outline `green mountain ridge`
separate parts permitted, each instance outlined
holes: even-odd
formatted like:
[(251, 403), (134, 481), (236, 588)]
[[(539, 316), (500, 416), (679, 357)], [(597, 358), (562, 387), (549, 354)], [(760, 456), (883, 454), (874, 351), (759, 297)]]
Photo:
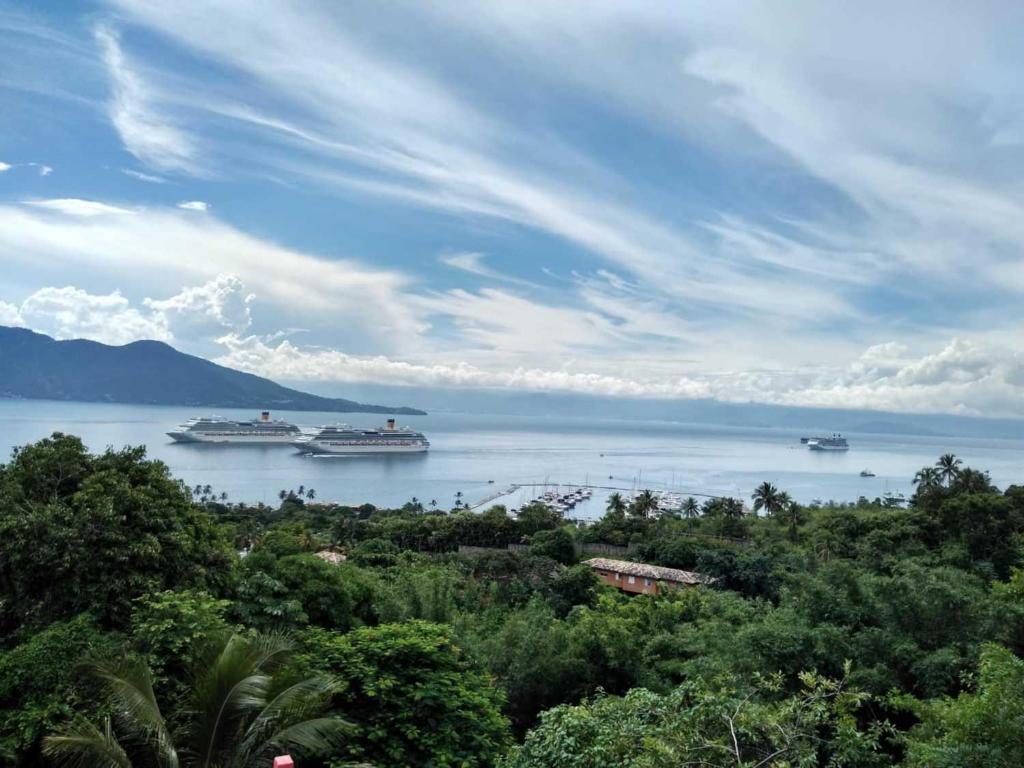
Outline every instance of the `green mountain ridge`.
[(234, 370), (177, 350), (161, 341), (140, 341), (120, 346), (112, 346), (88, 340), (60, 340), (26, 329), (0, 326), (0, 397), (157, 405), (276, 409), (303, 411), (353, 412), (425, 415), (420, 409), (365, 404), (343, 398), (323, 397), (292, 389), (255, 375)]

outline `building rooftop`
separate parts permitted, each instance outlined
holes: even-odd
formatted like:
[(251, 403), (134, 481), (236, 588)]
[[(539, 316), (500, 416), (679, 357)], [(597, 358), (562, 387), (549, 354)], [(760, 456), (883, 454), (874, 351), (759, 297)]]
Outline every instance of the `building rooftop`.
[(621, 573), (661, 581), (691, 585), (712, 583), (715, 579), (693, 572), (635, 562), (602, 558), (594, 558), (583, 562), (595, 569)]
[(331, 564), (339, 564), (347, 559), (345, 554), (334, 550), (326, 549), (315, 553), (317, 557)]

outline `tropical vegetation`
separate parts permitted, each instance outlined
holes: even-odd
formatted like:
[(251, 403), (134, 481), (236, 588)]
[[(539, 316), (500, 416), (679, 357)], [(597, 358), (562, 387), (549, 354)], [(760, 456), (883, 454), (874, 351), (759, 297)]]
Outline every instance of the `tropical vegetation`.
[[(654, 493), (610, 497), (604, 517), (580, 526), (541, 506), (469, 512), (460, 493), (446, 511), (436, 499), (394, 510), (328, 504), (304, 486), (285, 492), (275, 507), (230, 501), (211, 487), (187, 487), (137, 447), (92, 454), (74, 436), (55, 435), (17, 450), (0, 469), (0, 763), (23, 766), (269, 766), (271, 755), (288, 752), (305, 768), (350, 766), (695, 766), (1004, 767), (1024, 765), (1024, 485), (997, 489), (986, 474), (949, 454), (918, 473), (910, 503), (864, 498), (852, 503), (800, 505), (774, 483), (761, 484), (750, 498), (685, 499), (680, 510), (662, 509)], [(595, 555), (699, 572), (713, 579), (709, 585), (632, 597), (603, 584), (583, 561)]]

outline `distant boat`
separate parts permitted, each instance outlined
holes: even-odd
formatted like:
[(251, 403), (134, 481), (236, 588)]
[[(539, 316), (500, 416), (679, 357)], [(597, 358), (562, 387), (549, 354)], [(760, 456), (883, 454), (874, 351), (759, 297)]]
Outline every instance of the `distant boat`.
[(874, 477), (876, 476), (874, 472), (868, 469), (864, 469), (859, 473), (861, 477)]

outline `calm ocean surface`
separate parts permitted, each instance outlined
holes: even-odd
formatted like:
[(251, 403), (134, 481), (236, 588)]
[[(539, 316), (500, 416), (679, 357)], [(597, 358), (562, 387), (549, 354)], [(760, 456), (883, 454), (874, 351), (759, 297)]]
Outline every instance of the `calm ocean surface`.
[[(311, 458), (286, 447), (176, 445), (163, 433), (200, 411), (194, 408), (0, 400), (0, 454), (6, 462), (11, 448), (59, 431), (80, 435), (92, 450), (145, 443), (151, 456), (165, 461), (188, 485), (207, 484), (236, 501), (276, 503), (279, 490), (305, 485), (316, 489), (318, 499), (353, 504), (369, 502), (379, 506), (399, 506), (415, 496), (425, 503), (434, 498), (443, 509), (451, 506), (458, 491), (472, 505), (513, 484), (590, 484), (626, 488), (671, 488), (685, 493), (724, 494), (748, 498), (756, 484), (768, 479), (804, 503), (815, 499), (854, 500), (862, 494), (872, 498), (888, 491), (911, 492), (914, 472), (945, 452), (954, 452), (971, 466), (989, 471), (998, 486), (1024, 482), (1024, 441), (848, 433), (852, 450), (842, 454), (813, 453), (799, 444), (800, 431), (633, 421), (445, 413), (400, 419), (403, 423), (425, 432), (433, 447), (426, 455)], [(273, 414), (306, 427), (343, 420), (360, 427), (379, 426), (384, 417), (372, 414), (297, 413), (280, 411)], [(576, 517), (600, 516), (606, 494), (596, 492), (593, 499), (570, 514)], [(534, 495), (524, 488), (505, 500), (514, 507)], [(220, 416), (254, 418), (250, 410), (218, 409)], [(858, 477), (865, 467), (877, 473), (875, 478)]]

